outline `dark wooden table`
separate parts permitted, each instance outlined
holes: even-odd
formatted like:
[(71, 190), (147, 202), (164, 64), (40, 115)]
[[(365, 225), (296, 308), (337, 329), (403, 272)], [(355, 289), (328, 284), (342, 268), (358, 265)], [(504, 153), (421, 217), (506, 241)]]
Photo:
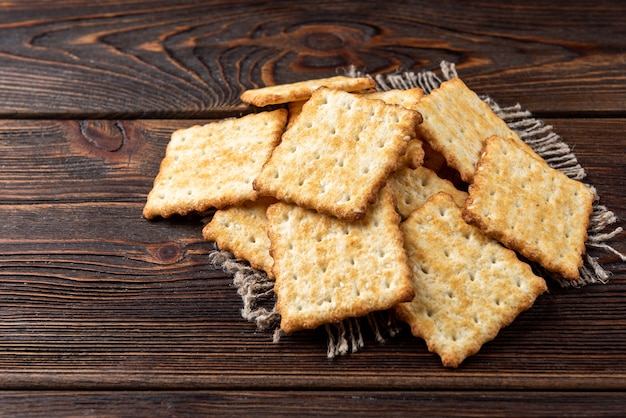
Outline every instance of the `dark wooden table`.
[[(352, 65), (373, 75), (403, 70), (436, 70), (443, 59), (453, 63), (468, 86), (506, 106), (519, 103), (549, 125), (572, 147), (605, 205), (621, 219), (615, 226), (626, 227), (626, 4), (620, 1), (498, 1), (377, 2), (297, 1), (41, 1), (0, 1), (0, 406), (0, 416), (183, 416), (225, 414), (244, 415), (473, 415), (509, 413), (518, 416), (619, 416), (626, 408), (626, 267), (615, 255), (598, 254), (613, 275), (608, 283), (567, 290), (552, 283), (549, 292), (457, 370), (445, 369), (421, 342), (406, 331), (380, 345), (369, 335), (361, 352), (328, 361), (325, 331), (315, 330), (283, 338), (278, 344), (240, 316), (241, 302), (229, 276), (209, 265), (208, 256), (216, 247), (202, 239), (199, 218), (148, 222), (140, 214), (172, 130), (247, 111), (237, 97), (246, 88), (327, 76)], [(622, 232), (610, 242), (619, 251), (626, 252), (626, 233)]]

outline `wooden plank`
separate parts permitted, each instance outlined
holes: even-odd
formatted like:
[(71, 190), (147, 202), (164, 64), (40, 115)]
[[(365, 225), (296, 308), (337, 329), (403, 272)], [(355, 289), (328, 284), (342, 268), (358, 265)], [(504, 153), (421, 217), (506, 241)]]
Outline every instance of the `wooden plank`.
[[(94, 121), (0, 120), (0, 285), (0, 389), (207, 389), (336, 389), (545, 390), (626, 390), (626, 303), (626, 266), (614, 257), (601, 255), (615, 274), (608, 284), (576, 289), (560, 289), (555, 286), (532, 307), (457, 370), (444, 370), (437, 357), (428, 353), (423, 342), (410, 336), (406, 330), (381, 346), (365, 328), (366, 346), (362, 352), (330, 361), (326, 359), (326, 335), (322, 329), (285, 337), (276, 345), (269, 334), (240, 318), (241, 301), (228, 276), (209, 265), (208, 254), (216, 247), (202, 239), (200, 219), (186, 218), (150, 222), (141, 218), (142, 207), (172, 130), (202, 121), (182, 120)], [(606, 205), (626, 219), (626, 182), (623, 169), (624, 119), (546, 119), (573, 147)], [(614, 238), (615, 247), (626, 252), (626, 232)]]
[(373, 4), (369, 2), (300, 1), (295, 8), (291, 2), (181, 2), (143, 1), (123, 2), (105, 1), (106, 7), (83, 0), (52, 5), (48, 2), (4, 1), (0, 23), (0, 116), (19, 118), (132, 118), (219, 117), (246, 111), (237, 98), (244, 88), (333, 75), (351, 65), (373, 74), (407, 70), (436, 69), (441, 60), (453, 61), (469, 86), (506, 104), (521, 103), (537, 113), (590, 112), (623, 116), (626, 99), (626, 63), (623, 58), (623, 46), (626, 42), (626, 5), (616, 0), (596, 4), (555, 1), (548, 5), (483, 1), (478, 8), (467, 2), (445, 1), (427, 3)]
[(626, 406), (626, 399), (623, 394), (611, 392), (496, 392), (488, 393), (472, 391), (464, 392), (408, 392), (404, 391), (390, 392), (351, 391), (343, 392), (301, 391), (276, 392), (272, 391), (246, 391), (228, 392), (224, 391), (162, 392), (139, 391), (127, 393), (105, 391), (99, 392), (31, 392), (20, 391), (0, 393), (4, 415), (15, 417), (86, 416), (250, 416), (372, 416), (403, 417), (416, 415), (423, 416), (473, 417), (511, 415), (530, 418), (562, 416), (575, 417), (620, 416)]

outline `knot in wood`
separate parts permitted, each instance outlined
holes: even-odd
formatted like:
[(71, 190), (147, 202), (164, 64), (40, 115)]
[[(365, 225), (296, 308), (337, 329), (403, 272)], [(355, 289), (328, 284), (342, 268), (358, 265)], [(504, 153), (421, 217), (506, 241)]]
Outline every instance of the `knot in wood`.
[(84, 120), (79, 122), (80, 132), (84, 139), (96, 148), (109, 152), (115, 152), (121, 150), (127, 139), (125, 129), (119, 121), (99, 120), (92, 120), (86, 121)]
[(368, 28), (364, 26), (353, 26), (309, 24), (299, 27), (291, 32), (288, 41), (292, 46), (297, 54), (295, 68), (313, 68), (318, 69), (324, 67), (333, 68), (346, 66), (352, 64), (361, 66), (362, 60), (357, 56), (356, 52), (370, 37)]
[(177, 244), (173, 243), (166, 243), (156, 249), (155, 255), (158, 260), (159, 264), (172, 264), (178, 262), (182, 257), (182, 250)]

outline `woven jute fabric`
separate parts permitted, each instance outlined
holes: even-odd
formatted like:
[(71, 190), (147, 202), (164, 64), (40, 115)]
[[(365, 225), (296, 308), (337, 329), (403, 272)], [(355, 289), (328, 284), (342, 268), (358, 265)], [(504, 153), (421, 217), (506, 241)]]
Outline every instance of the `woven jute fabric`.
[[(242, 300), (241, 314), (245, 320), (255, 323), (258, 329), (272, 335), (273, 341), (278, 342), (283, 336), (279, 329), (280, 316), (276, 309), (276, 300), (273, 290), (274, 282), (268, 278), (265, 272), (252, 269), (247, 262), (235, 259), (228, 251), (215, 251), (209, 255), (212, 265), (233, 276), (233, 284)], [(553, 131), (553, 127), (533, 117), (530, 111), (524, 109), (518, 104), (508, 107), (500, 107), (490, 96), (480, 95), (482, 99), (527, 143), (554, 168), (560, 170), (570, 178), (584, 182), (586, 173), (567, 143)], [(620, 227), (611, 228), (617, 221), (616, 215), (601, 203), (597, 192), (588, 229), (587, 250), (578, 281), (570, 281), (549, 272), (537, 265), (532, 266), (539, 274), (563, 287), (576, 287), (607, 283), (611, 273), (590, 253), (601, 251), (617, 256), (622, 262), (626, 262), (626, 256), (610, 246), (609, 241), (624, 230)], [(362, 318), (353, 318), (334, 324), (325, 325), (327, 336), (327, 357), (331, 358), (349, 353), (355, 353), (365, 346), (365, 334), (381, 343), (397, 334), (403, 328), (390, 311), (372, 313)], [(374, 76), (378, 90), (420, 88), (428, 94), (443, 82), (452, 78), (459, 77), (454, 64), (445, 61), (440, 64), (440, 71), (403, 72)], [(346, 73), (351, 76), (368, 76), (351, 67)]]

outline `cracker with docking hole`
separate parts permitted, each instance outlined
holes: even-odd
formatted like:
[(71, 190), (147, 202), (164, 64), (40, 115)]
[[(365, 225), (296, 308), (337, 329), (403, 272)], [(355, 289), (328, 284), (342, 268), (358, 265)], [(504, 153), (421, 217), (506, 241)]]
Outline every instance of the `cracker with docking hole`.
[(283, 135), (281, 143), (274, 149), (271, 156), (254, 182), (254, 186), (261, 194), (275, 197), (280, 200), (348, 220), (363, 218), (368, 205), (376, 199), (377, 193), (385, 183), (388, 175), (396, 169), (399, 157), (405, 153), (408, 141), (414, 139), (416, 126), (421, 120), (419, 113), (394, 105), (388, 105), (379, 100), (369, 100), (350, 93), (321, 87), (304, 105), (302, 111), (291, 126)]
[(419, 167), (415, 169), (411, 169), (407, 167), (402, 167), (390, 175), (388, 183), (396, 201), (396, 208), (403, 219), (405, 219), (416, 209), (421, 206), (432, 196), (440, 192), (445, 192), (452, 196), (456, 204), (460, 207), (464, 207), (467, 196), (466, 192), (459, 190), (449, 181), (441, 178), (433, 171), (425, 167)]
[(416, 296), (411, 302), (398, 304), (395, 308), (398, 317), (410, 325), (412, 334), (425, 340), (429, 350), (439, 355), (445, 367), (458, 367), (467, 357), (477, 353), (484, 344), (496, 337), (500, 329), (508, 325), (523, 311), (531, 307), (538, 296), (547, 290), (545, 281), (532, 273), (530, 266), (519, 260), (514, 252), (482, 234), (477, 228), (464, 222), (461, 209), (455, 204), (451, 196), (442, 192), (430, 198), (423, 206), (416, 210), (401, 225), (405, 247), (413, 274), (412, 279)]
[(279, 141), (286, 123), (287, 112), (284, 108), (274, 111), (252, 114), (235, 119), (228, 119), (174, 131), (167, 147), (165, 155), (143, 210), (144, 218), (151, 219), (160, 216), (166, 218), (176, 214), (183, 215), (205, 211), (211, 208), (221, 208), (257, 199), (259, 194), (253, 187), (253, 181), (260, 172), (262, 167)]
[(317, 88), (323, 87), (350, 92), (360, 91), (374, 88), (376, 83), (373, 79), (366, 77), (357, 77), (336, 76), (325, 78), (308, 80), (292, 83), (247, 90), (242, 93), (240, 97), (243, 102), (251, 104), (260, 107), (276, 104), (281, 104), (298, 101), (307, 100)]
[(513, 139), (494, 136), (486, 141), (474, 180), (470, 187), (464, 215), (466, 221), (478, 227), (487, 235), (501, 242), (530, 260), (538, 263), (548, 270), (557, 273), (570, 280), (578, 280), (587, 236), (587, 229), (595, 195), (589, 187), (552, 168), (544, 161), (539, 161), (518, 146)]
[(272, 269), (273, 260), (270, 254), (270, 242), (267, 232), (268, 223), (266, 216), (266, 211), (269, 205), (275, 203), (276, 199), (268, 198), (260, 198), (256, 201), (217, 210), (208, 224), (204, 226), (202, 232), (205, 239), (216, 242), (220, 250), (231, 251), (236, 258), (246, 260), (254, 269), (265, 271), (270, 279), (273, 279)]
[(440, 87), (434, 90), (423, 98), (417, 105), (417, 110), (422, 114), (424, 121), (417, 127), (419, 136), (444, 156), (449, 166), (457, 170), (464, 182), (471, 183), (484, 141), (490, 136), (495, 135), (511, 138), (522, 147), (526, 149), (538, 159), (542, 159), (499, 117), (496, 113), (457, 77), (442, 83)]
[(400, 216), (395, 212), (392, 195), (386, 186), (380, 192), (377, 201), (369, 207), (364, 219), (348, 222), (291, 204), (280, 202), (269, 207), (267, 213), (269, 225), (268, 232), (271, 244), (271, 254), (274, 259), (275, 292), (277, 297), (277, 309), (281, 316), (281, 329), (287, 333), (303, 329), (312, 329), (324, 324), (338, 322), (344, 319), (363, 316), (371, 312), (388, 309), (400, 302), (411, 300), (414, 295), (407, 260), (399, 227)]
[[(395, 89), (393, 90), (361, 93), (363, 98), (381, 100), (388, 104), (398, 105), (414, 111), (417, 103), (424, 95), (423, 90), (419, 88), (412, 88), (414, 89), (402, 90)], [(402, 156), (399, 162), (399, 166), (407, 166), (411, 168), (415, 168), (423, 164), (425, 153), (422, 141), (417, 138), (410, 141), (407, 145), (407, 149), (404, 156)], [(291, 127), (296, 117), (301, 113), (302, 107), (306, 101), (292, 102), (288, 104), (289, 116), (287, 129)]]
[[(424, 96), (423, 90), (419, 88), (413, 88), (404, 90), (395, 89), (384, 91), (378, 91), (363, 93), (362, 95), (364, 98), (381, 100), (388, 104), (398, 105), (411, 110), (417, 110), (417, 104)], [(418, 137), (415, 140), (409, 141), (405, 155), (400, 159), (399, 166), (405, 165), (411, 168), (415, 168), (422, 165), (424, 158), (424, 151), (422, 142)]]

